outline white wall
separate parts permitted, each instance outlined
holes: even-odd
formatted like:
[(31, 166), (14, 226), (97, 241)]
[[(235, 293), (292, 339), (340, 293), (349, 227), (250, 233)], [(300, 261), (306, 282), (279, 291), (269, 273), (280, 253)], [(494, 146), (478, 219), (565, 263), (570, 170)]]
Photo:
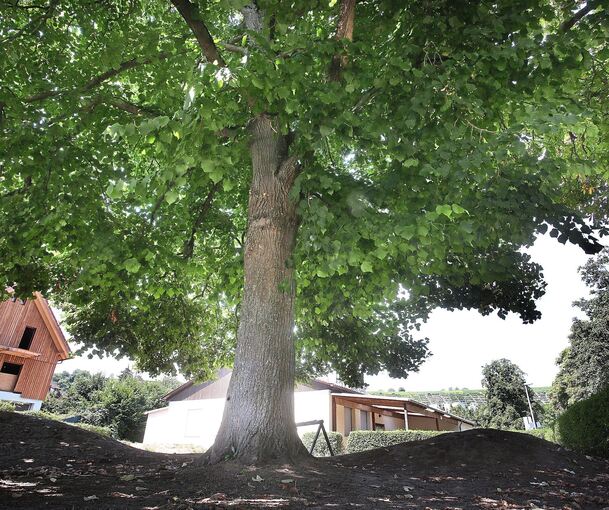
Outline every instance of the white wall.
[[(153, 411), (148, 414), (143, 443), (170, 444), (192, 444), (209, 448), (213, 443), (221, 422), (225, 402), (225, 398), (176, 401), (169, 402), (168, 407)], [(295, 421), (298, 422), (323, 419), (326, 430), (331, 430), (331, 399), (329, 390), (305, 391), (295, 393)], [(307, 431), (315, 431), (318, 426), (308, 426), (297, 429), (300, 435)]]
[(9, 401), (17, 403), (32, 404), (31, 410), (36, 411), (40, 410), (42, 404), (42, 400), (37, 400), (25, 398), (21, 397), (20, 393), (9, 392), (5, 391), (0, 391), (0, 400)]
[[(331, 416), (332, 416), (330, 390), (317, 390), (315, 391), (307, 391), (295, 392), (294, 396), (295, 416), (295, 423), (314, 420), (323, 420), (325, 429), (328, 432), (332, 430)], [(298, 433), (301, 437), (305, 432), (311, 431), (316, 432), (318, 425), (298, 427)]]

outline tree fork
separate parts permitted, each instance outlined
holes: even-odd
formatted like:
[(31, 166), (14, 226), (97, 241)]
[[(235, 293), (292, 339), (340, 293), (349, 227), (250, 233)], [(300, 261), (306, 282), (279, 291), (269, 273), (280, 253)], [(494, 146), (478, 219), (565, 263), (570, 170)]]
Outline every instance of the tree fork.
[(259, 463), (272, 460), (295, 461), (309, 456), (297, 434), (294, 419), (294, 398), (295, 354), (293, 333), (295, 284), (291, 263), (298, 223), (295, 201), (290, 197), (290, 191), (297, 173), (297, 160), (288, 155), (288, 138), (280, 133), (275, 121), (264, 114), (255, 118), (250, 124), (252, 168), (253, 172), (250, 188), (248, 212), (248, 226), (244, 258), (244, 291), (238, 330), (234, 369), (228, 391), (223, 418), (215, 443), (203, 459), (211, 463), (234, 457), (246, 463)]

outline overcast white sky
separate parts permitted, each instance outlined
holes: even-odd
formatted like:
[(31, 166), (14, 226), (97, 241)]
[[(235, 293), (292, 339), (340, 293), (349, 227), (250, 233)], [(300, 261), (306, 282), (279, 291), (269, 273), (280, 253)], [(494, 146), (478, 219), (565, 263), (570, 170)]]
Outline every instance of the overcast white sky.
[(528, 382), (535, 386), (550, 385), (557, 371), (555, 360), (562, 349), (567, 346), (572, 317), (582, 313), (571, 305), (573, 301), (587, 295), (587, 288), (580, 279), (577, 269), (589, 258), (581, 249), (570, 244), (563, 245), (546, 235), (538, 239), (529, 252), (534, 260), (542, 265), (545, 278), (548, 284), (545, 295), (537, 302), (543, 317), (533, 324), (524, 325), (516, 315), (510, 314), (505, 321), (494, 315), (484, 317), (474, 311), (454, 311), (436, 310), (422, 330), (422, 335), (429, 338), (429, 347), (433, 354), (421, 367), (419, 373), (414, 373), (404, 380), (391, 379), (386, 374), (366, 378), (370, 389), (384, 389), (401, 386), (410, 391), (433, 390), (455, 387), (481, 388), (481, 367), (494, 359), (506, 358), (519, 365), (528, 376)]
[[(452, 312), (438, 310), (433, 313), (429, 321), (422, 329), (422, 335), (430, 338), (429, 347), (433, 354), (422, 366), (418, 373), (414, 373), (404, 380), (391, 379), (385, 374), (365, 378), (371, 389), (404, 388), (412, 391), (445, 389), (449, 387), (480, 388), (481, 366), (493, 360), (505, 357), (516, 363), (527, 373), (529, 382), (535, 386), (550, 385), (557, 371), (555, 361), (559, 353), (566, 345), (572, 318), (579, 312), (571, 306), (573, 301), (587, 295), (587, 289), (580, 279), (577, 270), (588, 258), (581, 249), (570, 244), (562, 245), (547, 235), (538, 239), (530, 251), (533, 259), (544, 267), (544, 274), (548, 285), (546, 295), (537, 303), (543, 318), (531, 325), (523, 325), (517, 316), (511, 315), (504, 321), (495, 315), (484, 317), (475, 312), (464, 311)], [(66, 361), (58, 367), (58, 371), (81, 369), (100, 371), (108, 375), (118, 373), (132, 364), (127, 360), (102, 359), (81, 357)]]

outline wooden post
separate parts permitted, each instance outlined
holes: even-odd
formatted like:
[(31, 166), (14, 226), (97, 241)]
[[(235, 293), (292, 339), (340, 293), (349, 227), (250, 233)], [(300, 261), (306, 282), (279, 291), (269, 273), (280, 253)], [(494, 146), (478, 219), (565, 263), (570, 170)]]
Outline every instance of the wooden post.
[(409, 430), (408, 412), (407, 407), (407, 403), (405, 402), (403, 406), (404, 408), (404, 426), (405, 430)]
[(336, 407), (337, 405), (335, 396), (331, 396), (331, 431), (337, 432), (336, 415)]

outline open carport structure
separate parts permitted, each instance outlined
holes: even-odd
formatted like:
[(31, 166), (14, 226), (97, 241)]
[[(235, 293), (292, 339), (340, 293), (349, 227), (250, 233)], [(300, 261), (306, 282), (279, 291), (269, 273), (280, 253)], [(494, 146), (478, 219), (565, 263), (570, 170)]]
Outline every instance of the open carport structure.
[(476, 423), (439, 409), (434, 408), (408, 398), (344, 393), (332, 393), (332, 430), (347, 435), (354, 430), (392, 430), (401, 429), (447, 431), (458, 431), (472, 429)]

